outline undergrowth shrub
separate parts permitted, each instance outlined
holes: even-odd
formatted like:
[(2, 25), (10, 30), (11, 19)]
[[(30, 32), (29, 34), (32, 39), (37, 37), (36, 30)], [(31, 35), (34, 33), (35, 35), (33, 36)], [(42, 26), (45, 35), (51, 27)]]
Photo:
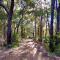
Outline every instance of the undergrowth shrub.
[[(44, 39), (45, 45), (46, 50), (50, 51), (54, 51), (56, 46), (55, 47), (56, 35), (54, 35), (53, 38), (54, 39), (50, 41), (50, 37), (48, 36), (46, 36), (45, 41)], [(53, 46), (52, 48), (48, 48), (52, 46)], [(51, 44), (51, 45), (50, 46), (50, 44)]]
[(54, 53), (58, 56), (60, 56), (60, 44), (58, 44), (55, 49)]
[(16, 47), (19, 46), (19, 37), (18, 33), (14, 32), (16, 33), (12, 33), (12, 47)]

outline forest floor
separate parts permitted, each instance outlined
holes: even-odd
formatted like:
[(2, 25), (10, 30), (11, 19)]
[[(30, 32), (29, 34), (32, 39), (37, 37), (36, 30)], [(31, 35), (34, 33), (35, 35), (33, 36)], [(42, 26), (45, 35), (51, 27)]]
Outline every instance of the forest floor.
[(23, 40), (20, 44), (20, 46), (16, 48), (6, 49), (0, 50), (0, 60), (60, 60), (60, 57), (53, 56), (49, 56), (45, 49), (44, 48), (43, 44), (34, 42), (32, 39), (25, 39), (27, 40)]

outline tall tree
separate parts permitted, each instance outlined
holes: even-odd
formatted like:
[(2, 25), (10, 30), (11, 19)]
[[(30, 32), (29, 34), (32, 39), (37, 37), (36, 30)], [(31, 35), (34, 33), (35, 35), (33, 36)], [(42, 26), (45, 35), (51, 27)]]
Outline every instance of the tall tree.
[(59, 36), (60, 28), (60, 2), (59, 5), (57, 8), (57, 30), (56, 35), (57, 33), (56, 45), (58, 45), (59, 41), (58, 34)]
[(11, 35), (12, 29), (11, 28), (12, 22), (12, 18), (14, 5), (14, 0), (11, 0), (11, 4), (8, 15), (8, 23), (7, 28), (8, 26), (7, 31), (7, 43), (8, 45), (12, 43)]
[(41, 16), (40, 23), (40, 42), (42, 42), (42, 22), (43, 16)]
[(53, 45), (53, 24), (54, 14), (54, 10), (55, 0), (51, 0), (51, 17), (50, 28), (50, 40), (49, 47), (52, 52), (54, 50)]
[(7, 44), (10, 45), (12, 41), (11, 36), (11, 28), (12, 18), (14, 5), (14, 0), (11, 0), (11, 5), (9, 10), (2, 2), (4, 0), (0, 0), (0, 6), (4, 8), (7, 13), (8, 17), (8, 23), (7, 27), (8, 25), (7, 30)]
[(4, 8), (8, 15), (9, 12), (7, 7), (3, 4), (3, 0), (0, 0), (0, 6)]
[(34, 15), (35, 16), (34, 20), (35, 18), (34, 23), (34, 40), (36, 40), (36, 21), (37, 23), (36, 18), (37, 18), (36, 14), (36, 10), (35, 8)]

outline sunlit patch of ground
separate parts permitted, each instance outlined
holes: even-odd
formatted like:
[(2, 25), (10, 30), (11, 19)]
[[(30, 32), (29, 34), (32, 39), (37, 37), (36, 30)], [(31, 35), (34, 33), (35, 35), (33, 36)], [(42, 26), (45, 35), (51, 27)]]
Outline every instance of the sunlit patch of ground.
[(60, 58), (54, 57), (52, 57), (48, 56), (48, 54), (44, 48), (43, 45), (39, 44), (38, 44), (32, 40), (30, 39), (26, 39), (28, 40), (23, 40), (20, 44), (20, 46), (16, 48), (4, 50), (0, 50), (0, 60), (60, 60)]

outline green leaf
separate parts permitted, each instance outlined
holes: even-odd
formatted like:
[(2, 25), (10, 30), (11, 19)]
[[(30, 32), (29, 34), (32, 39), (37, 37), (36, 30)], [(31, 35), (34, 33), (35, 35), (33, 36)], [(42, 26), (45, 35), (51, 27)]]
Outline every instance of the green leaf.
[(59, 2), (60, 4), (60, 0), (58, 0)]

